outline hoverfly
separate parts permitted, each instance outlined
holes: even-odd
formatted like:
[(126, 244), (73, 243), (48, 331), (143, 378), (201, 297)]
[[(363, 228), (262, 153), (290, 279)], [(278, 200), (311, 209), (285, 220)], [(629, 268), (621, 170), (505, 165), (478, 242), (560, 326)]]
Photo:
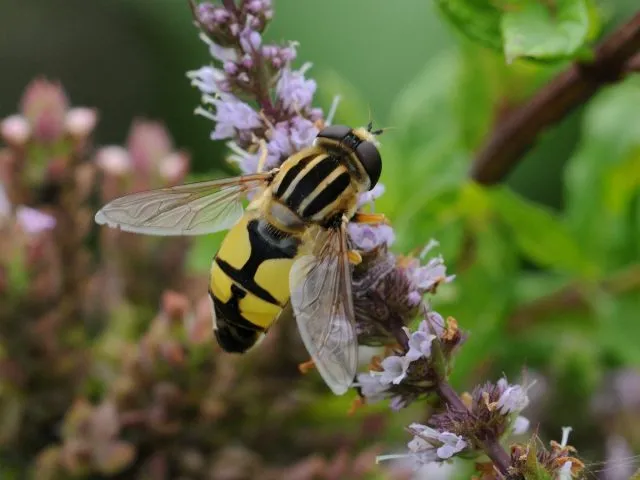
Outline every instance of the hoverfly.
[[(244, 353), (256, 344), (284, 312), (293, 313), (305, 346), (322, 377), (336, 395), (345, 393), (355, 377), (357, 365), (357, 339), (352, 301), (350, 263), (358, 263), (361, 259), (358, 253), (349, 249), (346, 228), (348, 221), (377, 223), (385, 221), (383, 215), (357, 212), (357, 195), (375, 187), (381, 173), (382, 163), (374, 138), (380, 131), (372, 132), (370, 123), (368, 127), (355, 129), (339, 125), (329, 126), (320, 131), (312, 145), (292, 155), (278, 167), (263, 173), (265, 150), (256, 174), (189, 184), (130, 194), (116, 199), (105, 205), (95, 216), (95, 222), (130, 232), (153, 235), (199, 235), (230, 229), (213, 259), (210, 273), (209, 292), (213, 305), (214, 332), (218, 343), (227, 352)], [(241, 201), (247, 197), (252, 198), (245, 211)]]

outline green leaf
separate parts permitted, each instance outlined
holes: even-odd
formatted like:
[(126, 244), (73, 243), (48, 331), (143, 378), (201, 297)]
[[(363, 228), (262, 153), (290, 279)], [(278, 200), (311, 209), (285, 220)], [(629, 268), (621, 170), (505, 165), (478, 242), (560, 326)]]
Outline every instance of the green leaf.
[(616, 166), (612, 167), (604, 179), (604, 200), (607, 207), (612, 214), (620, 215), (631, 202), (633, 198), (640, 192), (640, 147)]
[(640, 365), (640, 351), (637, 347), (637, 339), (640, 334), (640, 324), (637, 320), (640, 309), (640, 296), (636, 291), (632, 290), (624, 295), (618, 295), (599, 302), (607, 308), (600, 308), (597, 314), (600, 328), (596, 330), (599, 343), (602, 347), (608, 350), (609, 355), (619, 360), (626, 365)]
[(580, 238), (584, 250), (603, 267), (608, 269), (620, 267), (630, 260), (638, 258), (640, 223), (636, 207), (639, 189), (638, 180), (638, 157), (640, 153), (640, 112), (637, 107), (640, 103), (640, 78), (629, 77), (623, 82), (604, 90), (593, 99), (585, 112), (580, 143), (565, 169), (565, 194), (567, 223), (576, 237)]
[(541, 206), (532, 203), (505, 188), (497, 188), (489, 191), (493, 209), (510, 228), (517, 244), (522, 253), (538, 264), (561, 272), (570, 273), (590, 278), (596, 273), (594, 265), (583, 253), (579, 243), (570, 233), (559, 217)]
[(504, 53), (508, 63), (520, 57), (544, 60), (554, 60), (570, 58), (583, 46), (590, 32), (590, 13), (585, 0), (522, 0), (511, 4), (505, 11), (502, 17), (501, 27), (504, 40)]
[(460, 32), (471, 39), (477, 41), (483, 45), (498, 51), (502, 51), (502, 36), (500, 27), (502, 11), (496, 6), (498, 2), (494, 2), (489, 0), (436, 0), (436, 4), (444, 17)]

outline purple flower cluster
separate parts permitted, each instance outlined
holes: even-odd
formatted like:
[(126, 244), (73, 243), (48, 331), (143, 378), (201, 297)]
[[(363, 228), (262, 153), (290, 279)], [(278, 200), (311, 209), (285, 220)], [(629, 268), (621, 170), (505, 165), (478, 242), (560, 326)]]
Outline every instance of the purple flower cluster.
[[(417, 329), (412, 332), (407, 327), (402, 327), (406, 347), (372, 365), (373, 369), (367, 373), (358, 373), (356, 385), (359, 389), (361, 395), (368, 404), (387, 399), (391, 400), (390, 406), (392, 410), (397, 410), (405, 407), (419, 397), (433, 392), (438, 376), (434, 369), (434, 363), (443, 361), (442, 353), (450, 354), (462, 340), (454, 321), (449, 324), (436, 312), (426, 312), (426, 319), (422, 321)], [(435, 359), (433, 355), (434, 342), (438, 342), (441, 354)]]
[(280, 45), (263, 43), (262, 33), (273, 16), (271, 2), (267, 0), (254, 0), (229, 8), (206, 2), (194, 7), (195, 18), (202, 31), (201, 37), (208, 46), (213, 63), (187, 73), (193, 85), (201, 91), (203, 106), (196, 107), (196, 113), (216, 123), (210, 137), (215, 140), (230, 140), (228, 144), (233, 152), (229, 160), (238, 165), (243, 173), (255, 173), (258, 164), (260, 141), (265, 141), (267, 150), (266, 168), (276, 167), (294, 152), (310, 145), (321, 127), (326, 123), (321, 109), (311, 107), (316, 88), (315, 81), (305, 77), (312, 64), (307, 63), (297, 70), (291, 66), (296, 57), (296, 44)]

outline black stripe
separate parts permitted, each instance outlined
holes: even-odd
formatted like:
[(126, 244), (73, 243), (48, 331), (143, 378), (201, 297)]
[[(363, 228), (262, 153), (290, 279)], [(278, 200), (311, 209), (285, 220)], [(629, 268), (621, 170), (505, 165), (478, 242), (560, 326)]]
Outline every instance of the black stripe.
[(320, 183), (330, 175), (339, 165), (337, 157), (332, 156), (327, 156), (322, 160), (311, 168), (297, 184), (292, 192), (284, 201), (292, 210), (297, 211), (302, 201), (310, 195)]
[(216, 319), (216, 324), (215, 335), (219, 345), (227, 352), (239, 353), (243, 353), (253, 346), (257, 340), (260, 333), (266, 331), (262, 328), (257, 326), (250, 322), (241, 315), (238, 304), (240, 299), (247, 294), (236, 285), (232, 285), (231, 290), (231, 298), (225, 303), (209, 292), (213, 301)]
[[(285, 242), (281, 237), (287, 235), (273, 228), (261, 228), (261, 223), (267, 223), (262, 220), (255, 219), (248, 222), (247, 227), (251, 249), (250, 255), (247, 261), (240, 269), (236, 269), (217, 255), (215, 261), (225, 274), (248, 291), (265, 301), (275, 305), (280, 306), (278, 302), (270, 293), (255, 282), (255, 275), (257, 270), (264, 261), (272, 259), (291, 259), (296, 255), (297, 249), (295, 242)], [(266, 238), (265, 235), (272, 235), (274, 238)], [(282, 248), (278, 247), (278, 244), (287, 246)]]
[(316, 214), (336, 200), (346, 190), (350, 183), (350, 175), (346, 172), (344, 172), (336, 178), (310, 202), (304, 210), (302, 214), (303, 218), (309, 218)]
[(234, 281), (242, 285), (253, 294), (265, 301), (278, 306), (277, 300), (267, 291), (258, 285), (253, 278), (253, 275), (247, 276), (245, 269), (237, 270), (228, 263), (216, 256), (215, 260), (222, 271)]
[(289, 169), (282, 180), (277, 190), (274, 195), (276, 199), (279, 199), (286, 191), (292, 182), (304, 168), (316, 155), (316, 154), (301, 158), (296, 164)]

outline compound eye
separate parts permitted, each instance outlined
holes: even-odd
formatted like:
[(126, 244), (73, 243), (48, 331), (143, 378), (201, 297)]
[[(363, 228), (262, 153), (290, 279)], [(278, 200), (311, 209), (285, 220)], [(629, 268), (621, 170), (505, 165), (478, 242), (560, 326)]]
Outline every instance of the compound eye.
[(352, 130), (351, 128), (343, 125), (332, 125), (325, 128), (318, 133), (317, 137), (333, 140), (337, 142), (341, 142)]
[(371, 190), (377, 183), (381, 175), (382, 165), (381, 157), (377, 148), (372, 142), (367, 141), (363, 141), (357, 148), (355, 153), (367, 173), (370, 180), (369, 190)]

